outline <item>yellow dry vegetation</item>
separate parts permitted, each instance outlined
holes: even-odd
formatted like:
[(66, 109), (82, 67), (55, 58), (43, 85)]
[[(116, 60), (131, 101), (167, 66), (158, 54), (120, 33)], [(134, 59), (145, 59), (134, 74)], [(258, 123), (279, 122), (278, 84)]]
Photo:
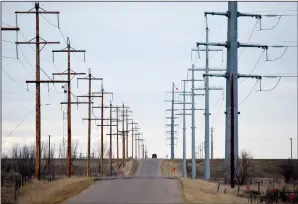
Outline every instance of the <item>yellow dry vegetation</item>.
[(138, 166), (138, 161), (136, 160), (128, 160), (130, 161), (126, 161), (124, 169), (124, 175), (127, 176), (132, 176), (136, 173)]
[(248, 203), (248, 200), (244, 198), (236, 196), (236, 188), (235, 190), (227, 189), (227, 193), (225, 194), (222, 188), (217, 194), (217, 184), (202, 180), (197, 179), (181, 178), (180, 179), (181, 183), (184, 194), (184, 198), (186, 203), (202, 203), (206, 204), (221, 203)]
[(175, 175), (171, 172), (171, 168), (175, 168), (176, 169), (175, 174), (177, 175), (180, 173), (176, 170), (178, 169), (176, 163), (170, 160), (161, 160), (160, 162), (160, 166), (161, 172), (163, 176), (173, 176)]
[(66, 178), (57, 180), (52, 182), (44, 181), (40, 181), (34, 180), (30, 183), (24, 186), (20, 190), (21, 195), (18, 200), (18, 204), (57, 204), (62, 202), (73, 196), (78, 194), (82, 191), (88, 187), (94, 182), (94, 178), (82, 177), (74, 177), (70, 178)]
[[(248, 199), (236, 196), (237, 194), (237, 189), (231, 189), (227, 186), (221, 185), (218, 194), (217, 191), (218, 184), (198, 179), (194, 179), (179, 177), (181, 184), (181, 189), (183, 192), (185, 203), (191, 203), (195, 204), (202, 203), (206, 204), (221, 203), (248, 203)], [(173, 176), (170, 169), (174, 167), (179, 170), (176, 166), (176, 162), (169, 160), (161, 160), (160, 166), (162, 175), (165, 176)], [(228, 189), (226, 194), (224, 192), (224, 188)], [(176, 172), (177, 175), (180, 172)]]

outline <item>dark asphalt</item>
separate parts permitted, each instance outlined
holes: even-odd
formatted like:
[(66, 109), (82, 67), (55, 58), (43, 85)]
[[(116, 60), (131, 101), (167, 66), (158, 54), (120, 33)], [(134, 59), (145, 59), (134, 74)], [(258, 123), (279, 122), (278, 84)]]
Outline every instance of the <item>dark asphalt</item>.
[(112, 203), (123, 203), (121, 204), (130, 203), (160, 203), (183, 203), (182, 195), (180, 191), (180, 182), (175, 178), (163, 177), (160, 172), (160, 160), (156, 159), (147, 159), (145, 160), (139, 160), (139, 167), (136, 173), (136, 176), (131, 177), (115, 178), (100, 180), (77, 196), (74, 197), (64, 203), (71, 204), (85, 204), (90, 203), (94, 204), (105, 203), (105, 204)]

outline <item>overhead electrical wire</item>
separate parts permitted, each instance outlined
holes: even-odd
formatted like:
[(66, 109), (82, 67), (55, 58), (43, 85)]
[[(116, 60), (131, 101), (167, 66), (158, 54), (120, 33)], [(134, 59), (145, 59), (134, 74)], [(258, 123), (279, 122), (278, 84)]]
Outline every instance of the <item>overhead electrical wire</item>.
[(278, 60), (282, 57), (283, 57), (286, 52), (288, 48), (289, 47), (286, 47), (282, 54), (278, 57), (273, 59), (268, 59), (268, 55), (266, 61), (274, 61)]
[(257, 79), (254, 85), (246, 97), (239, 103), (238, 102), (238, 106), (240, 106), (242, 104), (248, 99), (252, 92), (255, 88), (258, 82), (258, 81)]
[(7, 136), (7, 137), (12, 135), (12, 134), (25, 120), (32, 114), (35, 109), (35, 106), (33, 106), (33, 107), (30, 111), (21, 121)]
[(282, 16), (279, 16), (279, 17), (275, 25), (270, 28), (265, 28), (265, 29), (260, 27), (260, 30), (256, 30), (258, 31), (262, 31), (264, 30), (268, 31), (273, 30), (276, 26), (277, 28), (277, 24), (278, 25), (280, 21)]
[(271, 91), (275, 89), (279, 84), (281, 80), (282, 77), (279, 77), (278, 81), (274, 87), (270, 89), (265, 90), (267, 89), (262, 89), (258, 91)]
[[(11, 80), (12, 81), (20, 87), (20, 88), (25, 90), (25, 91), (29, 92), (29, 90), (27, 90), (18, 83), (17, 82), (14, 78), (13, 80), (13, 77), (8, 74), (3, 67), (1, 68), (2, 70)], [(32, 95), (31, 95), (32, 97), (34, 96)]]
[[(253, 68), (249, 73), (249, 75), (255, 70), (260, 61), (262, 57), (265, 52), (265, 50), (263, 50), (256, 63)], [(239, 82), (242, 83), (248, 78), (244, 78), (242, 81)]]
[[(251, 32), (247, 41), (247, 43), (250, 42), (251, 39), (253, 34), (256, 29), (257, 24), (259, 21), (259, 19), (257, 19)], [(241, 56), (245, 49), (245, 47), (243, 47), (242, 51), (238, 54), (238, 58)]]

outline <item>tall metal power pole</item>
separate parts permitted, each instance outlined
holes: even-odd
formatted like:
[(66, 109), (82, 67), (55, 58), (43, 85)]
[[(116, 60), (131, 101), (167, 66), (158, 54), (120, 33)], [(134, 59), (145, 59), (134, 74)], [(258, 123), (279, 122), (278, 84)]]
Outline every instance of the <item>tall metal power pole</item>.
[[(204, 83), (205, 82), (204, 88), (197, 88), (194, 90), (204, 90), (205, 92), (205, 113), (204, 111), (205, 119), (205, 146), (205, 150), (204, 171), (204, 176), (206, 180), (210, 180), (210, 163), (209, 148), (210, 144), (209, 139), (209, 128), (210, 122), (209, 118), (211, 114), (210, 115), (209, 108), (209, 91), (212, 90), (223, 90), (223, 88), (210, 88), (209, 85), (209, 78), (205, 77)], [(203, 71), (206, 73), (204, 74), (209, 74), (209, 71), (223, 71), (226, 69), (210, 69), (209, 66), (209, 52), (212, 51), (216, 52), (217, 51), (223, 51), (223, 49), (211, 49), (207, 46), (206, 45), (206, 49), (192, 49), (192, 51), (196, 51), (200, 52), (201, 51), (205, 51), (206, 53), (206, 63), (205, 68), (201, 69), (202, 68), (194, 68), (194, 71)], [(209, 39), (209, 31), (206, 14), (205, 13), (206, 23), (206, 40), (208, 43)]]
[(175, 85), (173, 81), (172, 86), (172, 99), (171, 110), (172, 108), (171, 115), (171, 159), (174, 159), (174, 89)]
[[(237, 49), (240, 47), (250, 47), (261, 48), (267, 50), (269, 46), (268, 45), (252, 44), (244, 44), (238, 42), (238, 36), (237, 32), (238, 28), (238, 17), (254, 17), (260, 20), (264, 16), (271, 16), (273, 15), (246, 14), (238, 12), (237, 7), (237, 2), (228, 2), (228, 12), (205, 12), (206, 15), (219, 15), (224, 16), (228, 18), (228, 24), (227, 41), (226, 43), (206, 42), (197, 42), (197, 48), (201, 45), (206, 46), (221, 46), (227, 48), (227, 61), (226, 74), (203, 74), (203, 77), (209, 76), (213, 76), (222, 77), (226, 78), (226, 118), (226, 126), (225, 157), (225, 169), (230, 169), (230, 155), (233, 150), (235, 159), (238, 155), (238, 114), (240, 114), (238, 111), (238, 78), (243, 77), (250, 78), (254, 78), (261, 79), (261, 76), (246, 75), (242, 75), (238, 74), (238, 62)], [(233, 181), (233, 177), (229, 179), (229, 175), (225, 172), (225, 182)], [(230, 140), (233, 140), (235, 145), (232, 151)], [(280, 45), (276, 46), (272, 45), (269, 47), (287, 47)], [(233, 76), (233, 87), (230, 87), (232, 78)], [(230, 102), (232, 92), (234, 96)], [(232, 134), (231, 131), (232, 125), (234, 129)], [(230, 124), (231, 121), (233, 121), (234, 125)], [(231, 182), (231, 186), (233, 186), (233, 182)], [(233, 133), (234, 138), (231, 137)], [(230, 114), (233, 112), (233, 116)]]
[[(44, 44), (44, 46), (47, 44), (59, 44), (59, 42), (55, 42), (39, 41), (43, 38), (40, 38), (39, 14), (57, 14), (58, 16), (59, 12), (57, 11), (46, 11), (40, 7), (38, 2), (36, 2), (34, 8), (33, 8), (28, 11), (16, 11), (15, 13), (17, 18), (17, 14), (35, 14), (36, 20), (36, 37), (31, 40), (27, 42), (16, 42), (16, 45), (23, 44), (35, 44), (36, 46), (36, 80), (34, 81), (26, 81), (26, 83), (35, 83), (36, 85), (36, 152), (35, 171), (35, 175), (36, 179), (40, 180), (40, 171), (41, 145), (41, 127), (40, 94), (40, 84), (43, 83), (47, 83), (50, 81), (44, 81), (40, 80), (40, 53), (42, 49), (40, 49), (40, 44)], [(18, 26), (15, 28), (1, 28), (1, 30), (18, 30)], [(31, 41), (35, 39), (35, 42)], [(58, 82), (52, 82), (55, 83), (60, 83)], [(35, 9), (35, 11), (31, 10)], [(41, 9), (42, 11), (39, 10)], [(16, 20), (17, 23), (17, 19)]]
[(292, 138), (290, 138), (290, 144), (291, 156), (290, 158), (293, 159), (292, 154)]
[(215, 128), (211, 127), (211, 160), (215, 159), (214, 158), (214, 153), (213, 150), (214, 152), (213, 145), (213, 137), (214, 129)]
[[(195, 147), (195, 114), (195, 97), (194, 88), (195, 90), (194, 83), (194, 70), (192, 70), (191, 79), (192, 80), (191, 91), (192, 111), (192, 125), (191, 127), (192, 131), (192, 135), (191, 139), (192, 143), (192, 174), (192, 178), (196, 178), (196, 164)], [(192, 69), (194, 69), (194, 64), (192, 64)]]
[(186, 177), (187, 177), (187, 171), (186, 154), (186, 122), (185, 113), (186, 115), (185, 110), (185, 99), (186, 85), (186, 81), (183, 81), (183, 176)]
[[(186, 126), (186, 121), (185, 116), (188, 115), (193, 115), (189, 113), (184, 112), (187, 110), (193, 110), (191, 109), (186, 109), (185, 106), (187, 104), (193, 104), (193, 102), (189, 103), (186, 102), (185, 99), (187, 95), (190, 96), (192, 96), (192, 92), (187, 92), (186, 89), (186, 82), (199, 81), (204, 81), (202, 80), (196, 80), (188, 79), (186, 80), (182, 80), (183, 84), (183, 91), (179, 94), (183, 96), (183, 101), (180, 103), (174, 103), (177, 104), (182, 104), (183, 106), (182, 110), (182, 114), (174, 114), (177, 115), (182, 115), (183, 117), (183, 176), (186, 177), (187, 177), (186, 166)], [(204, 96), (204, 94), (194, 94), (194, 96)], [(195, 107), (195, 110), (205, 110), (203, 109), (196, 109)]]

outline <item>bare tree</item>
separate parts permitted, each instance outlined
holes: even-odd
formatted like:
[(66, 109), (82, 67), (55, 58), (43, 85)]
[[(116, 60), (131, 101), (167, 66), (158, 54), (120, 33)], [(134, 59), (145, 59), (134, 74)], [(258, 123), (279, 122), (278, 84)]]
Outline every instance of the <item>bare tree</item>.
[(281, 176), (283, 176), (285, 182), (288, 183), (292, 181), (294, 181), (298, 179), (298, 165), (296, 160), (296, 162), (290, 159), (284, 163), (280, 165), (279, 164), (279, 168)]
[[(252, 162), (253, 158), (252, 157), (247, 151), (243, 150), (242, 150), (240, 154), (240, 156), (236, 157), (235, 162), (234, 173), (235, 171), (235, 177), (231, 179), (235, 179), (235, 183), (239, 184), (237, 185), (242, 185), (246, 183), (247, 183), (248, 180), (253, 177), (254, 173), (254, 170)], [(226, 166), (225, 167), (225, 172), (228, 179), (229, 180), (231, 180), (230, 176), (231, 170), (229, 166), (230, 165)]]
[[(109, 149), (107, 143), (108, 142), (104, 142), (103, 147), (103, 157), (106, 158), (109, 156)], [(97, 150), (98, 154), (98, 158), (101, 158), (101, 145), (100, 143)]]
[(77, 150), (78, 146), (78, 141), (76, 140), (77, 141), (72, 141), (71, 147), (72, 151), (72, 159), (77, 159), (78, 157), (78, 148)]
[(252, 162), (253, 158), (252, 157), (247, 151), (243, 150), (242, 150), (239, 157), (236, 158), (235, 178), (238, 185), (242, 185), (247, 182), (248, 179), (252, 178), (254, 174), (254, 170)]

